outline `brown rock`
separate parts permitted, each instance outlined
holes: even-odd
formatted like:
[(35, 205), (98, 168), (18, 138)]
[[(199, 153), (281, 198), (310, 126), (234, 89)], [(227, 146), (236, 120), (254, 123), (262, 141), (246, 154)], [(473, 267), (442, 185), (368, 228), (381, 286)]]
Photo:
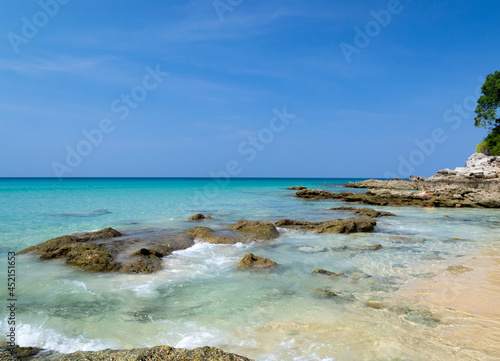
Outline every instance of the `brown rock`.
[(364, 218), (364, 219), (349, 218), (347, 219), (338, 219), (320, 222), (314, 222), (300, 221), (285, 219), (275, 222), (275, 225), (279, 227), (304, 231), (312, 231), (318, 233), (345, 233), (368, 232), (372, 232), (376, 224), (376, 220)]
[(277, 265), (277, 263), (269, 259), (263, 257), (257, 256), (252, 253), (248, 253), (243, 257), (238, 266), (241, 268), (249, 269), (252, 268), (269, 268), (273, 267)]
[(228, 228), (240, 232), (250, 234), (252, 240), (270, 240), (279, 237), (279, 233), (273, 224), (274, 223), (263, 221), (253, 221), (241, 220), (229, 226)]
[[(60, 354), (53, 352), (41, 352), (32, 348), (35, 354), (34, 356), (28, 356), (21, 360), (46, 361), (52, 361), (56, 360), (67, 361), (103, 361), (107, 360), (120, 361), (216, 361), (253, 361), (245, 357), (234, 354), (228, 353), (214, 347), (202, 347), (191, 350), (177, 348), (178, 349), (167, 346), (154, 346), (156, 347), (147, 348), (124, 350), (112, 350), (108, 349), (100, 351), (80, 351), (69, 354)], [(24, 348), (18, 348), (19, 351)]]
[(337, 273), (322, 269), (317, 269), (313, 271), (313, 273), (321, 275), (329, 276), (335, 278), (342, 278), (346, 276), (345, 273), (339, 272), (341, 273)]
[(70, 245), (76, 243), (94, 241), (109, 238), (113, 238), (122, 236), (121, 232), (109, 227), (95, 232), (77, 233), (71, 235), (67, 235), (51, 239), (47, 241), (34, 246), (29, 247), (19, 252), (19, 254), (30, 253), (47, 254), (43, 256), (45, 259), (58, 258), (56, 255), (60, 253), (60, 257), (66, 256), (67, 252), (64, 251), (60, 252), (62, 248)]
[(235, 232), (229, 231), (215, 231), (210, 228), (206, 227), (195, 227), (186, 230), (183, 232), (203, 241), (208, 243), (217, 244), (235, 244), (239, 242), (243, 242), (246, 240), (244, 236)]
[(177, 234), (157, 235), (150, 238), (138, 238), (126, 236), (111, 228), (107, 228), (103, 230), (54, 238), (38, 245), (25, 249), (21, 253), (31, 252), (40, 254), (40, 259), (45, 260), (66, 257), (66, 263), (89, 271), (104, 272), (119, 271), (117, 272), (151, 273), (162, 269), (161, 258), (167, 256), (174, 251), (191, 247), (194, 243), (194, 237), (184, 234)]
[(293, 187), (288, 187), (287, 190), (302, 190), (307, 189), (307, 187), (299, 186), (291, 186)]
[(188, 221), (195, 221), (207, 219), (209, 220), (214, 219), (210, 216), (206, 216), (200, 213), (193, 215), (192, 217), (188, 218)]
[(356, 215), (369, 217), (372, 218), (376, 218), (384, 216), (396, 216), (396, 215), (390, 212), (383, 211), (379, 211), (369, 208), (363, 207), (365, 208), (360, 208), (341, 206), (343, 207), (335, 207), (329, 208), (329, 210), (346, 211), (353, 211)]
[(93, 243), (76, 244), (67, 255), (66, 259), (66, 263), (70, 265), (76, 266), (85, 270), (103, 272), (117, 271), (120, 267), (119, 265), (109, 251)]

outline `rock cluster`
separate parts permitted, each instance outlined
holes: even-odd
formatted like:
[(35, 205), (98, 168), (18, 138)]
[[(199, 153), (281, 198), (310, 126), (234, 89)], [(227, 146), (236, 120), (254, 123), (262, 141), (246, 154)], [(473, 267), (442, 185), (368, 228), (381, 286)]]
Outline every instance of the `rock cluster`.
[(373, 218), (377, 218), (385, 216), (397, 216), (393, 213), (384, 211), (380, 211), (370, 208), (365, 208), (367, 207), (359, 208), (342, 206), (340, 207), (335, 207), (329, 208), (329, 210), (344, 211), (352, 212), (356, 215)]
[(458, 167), (454, 170), (446, 169), (439, 171), (427, 180), (462, 180), (481, 179), (500, 180), (500, 156), (490, 156), (480, 153), (475, 153), (468, 158), (464, 167)]
[[(371, 190), (362, 195), (358, 195), (347, 192), (332, 196), (325, 191), (297, 194), (298, 197), (309, 199), (338, 199), (343, 201), (364, 204), (402, 206), (448, 207), (500, 208), (500, 157), (476, 153), (469, 157), (464, 167), (459, 167), (454, 170), (446, 169), (439, 171), (429, 178), (411, 176), (409, 180), (396, 179), (390, 180), (380, 180), (372, 179), (360, 182), (350, 183), (344, 186), (354, 188), (370, 188)], [(400, 192), (404, 190), (417, 190), (420, 192)]]
[(69, 354), (61, 354), (54, 352), (33, 348), (22, 348), (18, 347), (16, 350), (17, 356), (13, 355), (5, 346), (0, 346), (0, 352), (1, 360), (52, 361), (102, 361), (106, 360), (123, 361), (228, 361), (252, 361), (252, 360), (242, 356), (225, 352), (215, 347), (202, 347), (191, 350), (170, 347), (168, 346), (158, 346), (149, 348), (145, 348), (125, 350), (110, 350), (108, 349), (100, 351), (80, 351)]
[(88, 271), (105, 272), (113, 271), (135, 273), (152, 273), (162, 269), (161, 259), (174, 251), (188, 248), (194, 245), (194, 237), (187, 234), (152, 235), (146, 238), (142, 235), (136, 238), (134, 234), (125, 235), (112, 228), (108, 228), (98, 231), (63, 236), (55, 238), (34, 246), (27, 248), (18, 253), (33, 253), (40, 254), (40, 259), (44, 260), (60, 258), (66, 258), (66, 263)]
[(347, 233), (345, 234), (360, 232), (372, 232), (376, 224), (376, 220), (365, 218), (361, 219), (351, 218), (346, 219), (337, 219), (320, 222), (296, 221), (297, 220), (283, 219), (275, 222), (275, 225), (282, 228), (304, 231), (311, 231), (317, 233)]

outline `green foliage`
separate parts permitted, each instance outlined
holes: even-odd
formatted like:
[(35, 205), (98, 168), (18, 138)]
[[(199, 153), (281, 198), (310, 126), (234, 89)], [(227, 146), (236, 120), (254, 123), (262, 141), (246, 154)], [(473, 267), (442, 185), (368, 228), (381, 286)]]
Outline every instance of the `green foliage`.
[(496, 71), (493, 73), (488, 75), (485, 82), (482, 87), (482, 95), (478, 100), (476, 109), (475, 126), (480, 127), (489, 127), (494, 128), (500, 124), (500, 119), (496, 112), (500, 105), (500, 71)]
[(485, 139), (484, 142), (491, 155), (495, 155), (500, 156), (500, 123), (499, 125), (495, 127)]
[(489, 150), (487, 146), (486, 141), (484, 141), (482, 142), (477, 144), (476, 149), (476, 153), (485, 153), (489, 152)]

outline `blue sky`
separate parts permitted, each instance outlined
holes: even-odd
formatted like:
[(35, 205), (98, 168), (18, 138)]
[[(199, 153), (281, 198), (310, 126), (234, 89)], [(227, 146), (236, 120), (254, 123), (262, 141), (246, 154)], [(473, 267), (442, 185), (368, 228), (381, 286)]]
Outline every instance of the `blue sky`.
[[(399, 0), (381, 1), (297, 0), (279, 1), (221, 0), (214, 4), (213, 0), (181, 1), (144, 0), (140, 2), (77, 0), (7, 1), (0, 3), (0, 177), (109, 176), (184, 176), (207, 177), (233, 166), (236, 177), (369, 177), (430, 175), (440, 169), (462, 166), (486, 132), (473, 126), (473, 106), (484, 77), (499, 68), (500, 50), (498, 46), (500, 3), (496, 1), (461, 1)], [(274, 116), (286, 110), (288, 125)], [(92, 144), (84, 132), (95, 135)]]

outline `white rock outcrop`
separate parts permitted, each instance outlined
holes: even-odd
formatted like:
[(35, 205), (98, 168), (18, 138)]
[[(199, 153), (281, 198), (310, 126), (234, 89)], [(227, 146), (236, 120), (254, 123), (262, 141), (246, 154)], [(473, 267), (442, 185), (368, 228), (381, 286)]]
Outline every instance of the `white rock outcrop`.
[(437, 172), (436, 174), (429, 178), (429, 180), (435, 180), (446, 179), (450, 180), (455, 179), (479, 179), (500, 180), (500, 156), (490, 156), (480, 153), (475, 153), (468, 158), (464, 167), (458, 167), (454, 170), (446, 169)]

